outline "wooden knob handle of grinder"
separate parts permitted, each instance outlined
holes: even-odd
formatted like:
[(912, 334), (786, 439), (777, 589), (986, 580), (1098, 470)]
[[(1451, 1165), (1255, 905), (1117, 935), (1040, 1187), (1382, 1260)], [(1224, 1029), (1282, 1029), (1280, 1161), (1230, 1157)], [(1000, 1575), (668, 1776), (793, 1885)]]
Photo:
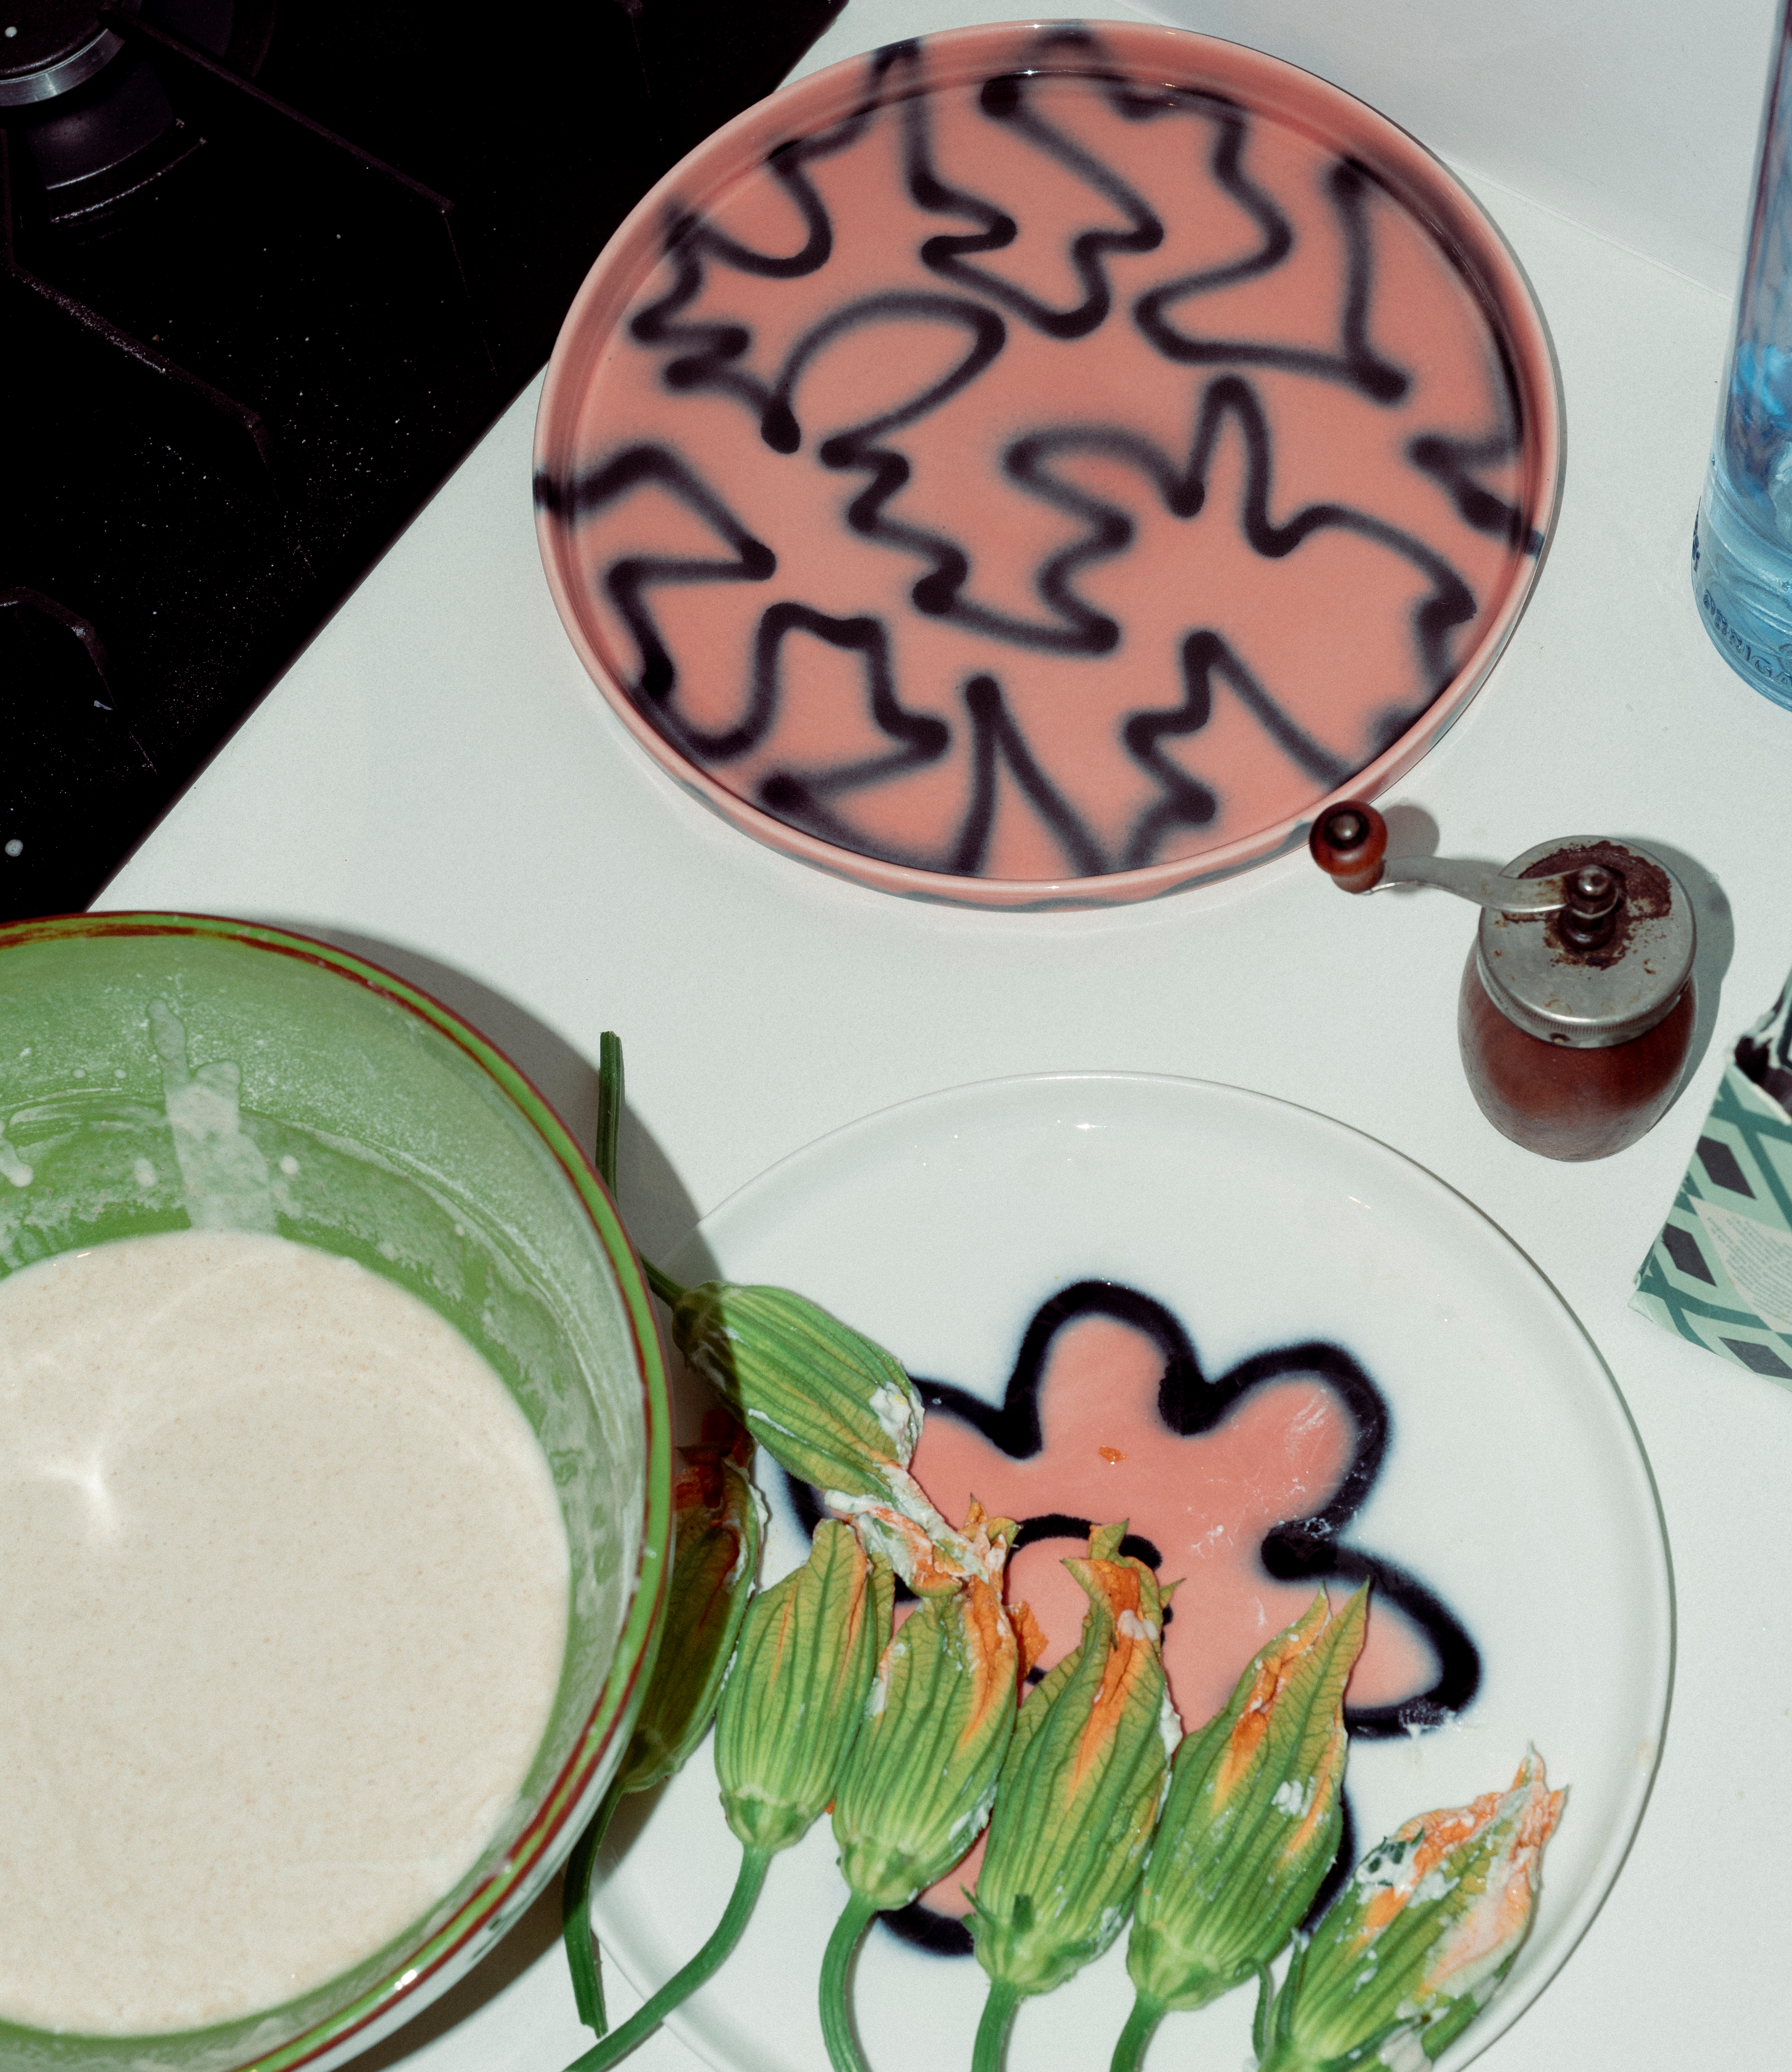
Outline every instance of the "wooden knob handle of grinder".
[(1341, 889), (1351, 893), (1367, 892), (1380, 881), (1387, 842), (1387, 828), (1383, 816), (1367, 801), (1350, 800), (1330, 807), (1315, 821), (1309, 836), (1309, 849), (1316, 863)]

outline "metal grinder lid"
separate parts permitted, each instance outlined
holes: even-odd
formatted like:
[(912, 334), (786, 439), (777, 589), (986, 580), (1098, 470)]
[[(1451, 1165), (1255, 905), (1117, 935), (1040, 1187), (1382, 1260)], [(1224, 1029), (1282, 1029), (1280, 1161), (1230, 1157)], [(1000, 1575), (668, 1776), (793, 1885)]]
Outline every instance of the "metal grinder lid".
[(1595, 862), (1617, 871), (1625, 881), (1623, 910), (1609, 940), (1593, 950), (1577, 950), (1561, 935), (1560, 915), (1523, 915), (1483, 910), (1477, 936), (1476, 968), (1490, 997), (1510, 1021), (1539, 1038), (1572, 1048), (1613, 1047), (1646, 1033), (1668, 1014), (1689, 977), (1695, 949), (1695, 927), (1689, 897), (1671, 871), (1650, 853), (1599, 837), (1553, 839), (1525, 852), (1504, 867), (1510, 878), (1546, 877)]

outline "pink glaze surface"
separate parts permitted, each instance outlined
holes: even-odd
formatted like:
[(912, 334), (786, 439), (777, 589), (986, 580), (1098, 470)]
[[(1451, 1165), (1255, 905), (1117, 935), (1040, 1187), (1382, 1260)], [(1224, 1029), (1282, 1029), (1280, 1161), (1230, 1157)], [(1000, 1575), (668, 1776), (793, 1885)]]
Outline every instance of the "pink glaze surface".
[[(1258, 1550), (1272, 1526), (1319, 1511), (1342, 1486), (1356, 1437), (1347, 1407), (1322, 1379), (1272, 1381), (1242, 1399), (1212, 1432), (1184, 1437), (1165, 1429), (1155, 1401), (1163, 1357), (1152, 1342), (1114, 1318), (1090, 1315), (1068, 1326), (1054, 1344), (1042, 1393), (1045, 1445), (1032, 1459), (1009, 1460), (972, 1428), (952, 1420), (930, 1419), (914, 1464), (919, 1478), (951, 1520), (960, 1523), (973, 1494), (992, 1514), (1021, 1519), (1056, 1512), (1101, 1522), (1123, 1519), (1161, 1552), (1163, 1580), (1180, 1581), (1163, 1648), (1173, 1699), (1187, 1727), (1200, 1726), (1221, 1708), (1252, 1655), (1312, 1603), (1313, 1584), (1277, 1581), (1264, 1574)], [(1053, 1539), (1021, 1548), (1010, 1569), (1010, 1595), (1030, 1605), (1048, 1639), (1038, 1667), (1048, 1671), (1077, 1641), (1087, 1601), (1061, 1564), (1078, 1546)], [(1423, 1639), (1392, 1607), (1371, 1606), (1367, 1647), (1350, 1682), (1350, 1700), (1358, 1706), (1393, 1704), (1426, 1688), (1436, 1667)]]
[(1560, 468), (1557, 401), (1547, 337), (1515, 263), (1472, 200), (1411, 138), (1325, 83), (1256, 53), (1174, 30), (1107, 23), (968, 29), (835, 67), (748, 111), (674, 170), (623, 227), (581, 291), (555, 352), (538, 427), (536, 497), (550, 586), (586, 667), (641, 741), (685, 784), (764, 841), (887, 890), (1010, 905), (1138, 898), (1276, 853), (1330, 794), (1375, 790), (1411, 764), (1473, 693), (1523, 607), (1553, 519)]
[[(1262, 1560), (1264, 1540), (1276, 1526), (1321, 1515), (1338, 1500), (1365, 1447), (1364, 1420), (1333, 1379), (1293, 1363), (1243, 1388), (1208, 1429), (1180, 1433), (1166, 1423), (1159, 1404), (1166, 1362), (1162, 1338), (1100, 1309), (1071, 1315), (1050, 1334), (1037, 1375), (1038, 1450), (1017, 1458), (964, 1417), (930, 1410), (913, 1466), (918, 1478), (949, 1519), (960, 1523), (973, 1495), (993, 1514), (1034, 1523), (1124, 1520), (1154, 1556), (1160, 1580), (1177, 1584), (1164, 1634), (1164, 1657), (1172, 1698), (1186, 1730), (1201, 1726), (1223, 1706), (1252, 1658), (1312, 1602), (1315, 1582), (1272, 1577)], [(1352, 1715), (1395, 1710), (1432, 1688), (1444, 1665), (1424, 1629), (1385, 1592), (1372, 1591), (1366, 1644), (1346, 1696)], [(1009, 1599), (1025, 1601), (1045, 1634), (1037, 1670), (1048, 1670), (1078, 1642), (1087, 1601), (1062, 1564), (1082, 1543), (1067, 1529), (1036, 1538), (1025, 1530), (1008, 1572)], [(961, 1918), (980, 1857), (980, 1846), (923, 1897), (929, 1910)], [(1354, 1582), (1333, 1578), (1325, 1585), (1336, 1603)]]

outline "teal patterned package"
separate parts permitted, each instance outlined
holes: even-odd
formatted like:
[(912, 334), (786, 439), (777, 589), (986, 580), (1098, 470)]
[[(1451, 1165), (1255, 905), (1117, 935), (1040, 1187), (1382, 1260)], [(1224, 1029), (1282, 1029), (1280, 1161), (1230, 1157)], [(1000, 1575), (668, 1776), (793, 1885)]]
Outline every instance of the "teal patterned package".
[(1792, 1386), (1792, 976), (1772, 1008), (1738, 1041), (1669, 1216), (1637, 1276), (1632, 1306), (1696, 1344), (1770, 1379)]

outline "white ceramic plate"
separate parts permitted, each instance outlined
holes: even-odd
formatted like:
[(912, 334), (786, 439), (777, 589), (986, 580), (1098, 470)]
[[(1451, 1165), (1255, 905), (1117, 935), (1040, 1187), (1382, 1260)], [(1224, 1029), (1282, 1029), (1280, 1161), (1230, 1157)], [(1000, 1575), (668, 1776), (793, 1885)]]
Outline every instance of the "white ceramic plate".
[[(1461, 2066), (1507, 2027), (1564, 1961), (1616, 1877), (1646, 1800), (1664, 1721), (1671, 1659), (1671, 1595), (1650, 1477), (1622, 1403), (1595, 1349), (1539, 1273), (1472, 1205), (1394, 1152), (1324, 1117), (1240, 1090), (1166, 1078), (1086, 1075), (991, 1082), (908, 1103), (825, 1137), (758, 1178), (706, 1219), (668, 1268), (686, 1281), (713, 1274), (796, 1286), (897, 1350), (913, 1373), (997, 1405), (1040, 1305), (1070, 1286), (1120, 1283), (1180, 1321), (1198, 1363), (1186, 1396), (1205, 1407), (1243, 1391), (1206, 1440), (1161, 1429), (1149, 1442), (1173, 1501), (1140, 1489), (1141, 1418), (1116, 1424), (1109, 1463), (1087, 1403), (1124, 1404), (1137, 1325), (1107, 1318), (1073, 1363), (1047, 1370), (1045, 1454), (1020, 1466), (956, 1429), (960, 1459), (1038, 1498), (1015, 1512), (1095, 1509), (1104, 1462), (1132, 1515), (1153, 1506), (1165, 1577), (1184, 1572), (1183, 1629), (1220, 1634), (1256, 1574), (1272, 1630), (1285, 1616), (1252, 1542), (1227, 1566), (1208, 1561), (1218, 1437), (1247, 1410), (1286, 1424), (1292, 1447), (1314, 1400), (1338, 1400), (1339, 1375), (1364, 1375), (1387, 1412), (1385, 1450), (1335, 1536), (1446, 1608), (1472, 1642), (1479, 1676), (1472, 1699), (1434, 1724), (1353, 1741), (1346, 1785), (1362, 1847), (1412, 1815), (1506, 1785), (1530, 1741), (1569, 1793), (1533, 1932), (1502, 1996), (1442, 2062)], [(775, 1868), (742, 1948), (676, 2024), (695, 2050), (726, 2072), (826, 2072), (816, 2001), (820, 1955), (845, 1895), (825, 1819)], [(597, 1914), (604, 1948), (645, 1991), (693, 1954), (719, 1916), (738, 1863), (704, 1749), (657, 1801), (614, 1829)], [(853, 2004), (874, 2072), (967, 2063), (985, 1982), (973, 1959), (925, 1952), (878, 1926), (860, 1957)], [(1012, 2072), (1085, 2072), (1107, 2062), (1130, 2001), (1122, 1938), (1101, 1962), (1054, 1995), (1024, 2003), (1009, 2047)], [(1242, 1991), (1199, 2014), (1169, 2016), (1153, 2045), (1156, 2062), (1193, 2072), (1234, 2072), (1247, 2058), (1252, 1995)], [(763, 1574), (771, 1581), (801, 1558), (803, 1533), (781, 1475), (764, 1471), (775, 1515)], [(1199, 1673), (1227, 1687), (1243, 1662), (1202, 1662)], [(1067, 1544), (1027, 1555), (1036, 1579)]]

